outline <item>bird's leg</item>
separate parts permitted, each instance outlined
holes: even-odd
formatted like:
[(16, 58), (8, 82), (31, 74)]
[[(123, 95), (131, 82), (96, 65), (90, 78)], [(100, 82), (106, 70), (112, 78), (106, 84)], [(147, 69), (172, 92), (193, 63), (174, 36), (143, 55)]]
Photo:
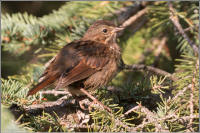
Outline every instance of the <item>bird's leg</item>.
[(43, 96), (42, 92), (39, 92), (39, 100), (41, 101), (43, 97)]
[(103, 108), (104, 106), (104, 110), (105, 109), (110, 112), (111, 112), (111, 109), (103, 104), (90, 94), (84, 89), (82, 88), (79, 90), (84, 93), (86, 95), (91, 99), (93, 100), (93, 102), (98, 104), (102, 106)]

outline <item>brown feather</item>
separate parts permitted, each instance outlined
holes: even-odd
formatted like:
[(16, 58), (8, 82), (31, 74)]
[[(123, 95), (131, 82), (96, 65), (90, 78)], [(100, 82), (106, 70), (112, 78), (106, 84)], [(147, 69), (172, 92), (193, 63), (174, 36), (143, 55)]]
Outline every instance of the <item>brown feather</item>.
[(96, 70), (87, 65), (82, 62), (80, 62), (77, 66), (72, 69), (68, 74), (67, 72), (67, 76), (63, 78), (62, 79), (63, 82), (61, 83), (66, 86), (75, 82), (86, 78), (90, 76), (96, 72)]
[[(80, 41), (75, 41), (70, 43), (62, 48), (55, 58), (49, 65), (44, 72), (42, 76), (42, 82), (41, 82), (34, 88), (29, 91), (28, 95), (32, 95), (44, 88), (60, 79), (60, 75), (65, 74), (62, 78), (62, 83), (57, 87), (65, 87), (73, 83), (75, 83), (82, 80), (85, 80), (97, 72), (102, 70), (109, 61), (113, 56), (112, 52), (113, 52), (109, 47), (108, 45), (105, 45), (99, 42), (88, 40), (78, 40)], [(56, 76), (51, 76), (53, 75), (58, 75)]]
[(32, 95), (36, 93), (40, 90), (46, 87), (54, 82), (58, 77), (59, 76), (52, 76), (50, 77), (49, 77), (45, 79), (39, 83), (33, 88), (28, 92), (28, 96), (31, 95)]

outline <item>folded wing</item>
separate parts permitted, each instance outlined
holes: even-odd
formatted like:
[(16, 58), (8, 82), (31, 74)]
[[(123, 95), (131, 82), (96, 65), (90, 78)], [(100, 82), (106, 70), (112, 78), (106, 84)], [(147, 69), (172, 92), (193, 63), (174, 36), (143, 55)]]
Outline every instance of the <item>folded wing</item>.
[(66, 86), (78, 81), (82, 80), (87, 78), (98, 71), (99, 71), (108, 63), (110, 56), (109, 58), (110, 53), (109, 48), (104, 44), (92, 41), (75, 41), (63, 47), (56, 57), (45, 70), (43, 75), (42, 76), (42, 81), (29, 91), (28, 95), (32, 95), (44, 88), (53, 83), (57, 80), (62, 76), (62, 81), (60, 86)]

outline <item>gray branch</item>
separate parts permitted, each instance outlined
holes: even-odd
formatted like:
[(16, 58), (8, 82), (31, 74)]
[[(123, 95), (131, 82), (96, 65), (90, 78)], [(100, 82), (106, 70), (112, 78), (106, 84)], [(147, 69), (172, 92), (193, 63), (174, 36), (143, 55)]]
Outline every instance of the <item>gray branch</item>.
[(136, 71), (142, 70), (145, 71), (145, 70), (148, 71), (155, 73), (161, 76), (166, 76), (170, 79), (174, 81), (178, 80), (175, 78), (177, 77), (175, 77), (171, 74), (165, 71), (158, 68), (153, 67), (151, 66), (147, 66), (143, 64), (138, 64), (130, 65), (124, 64), (122, 67), (122, 69)]
[(170, 17), (170, 19), (174, 25), (178, 30), (179, 32), (184, 38), (192, 48), (195, 54), (198, 54), (198, 50), (199, 52), (197, 45), (191, 40), (190, 39), (185, 32), (180, 23), (177, 14), (176, 16), (176, 12), (174, 8), (173, 7), (172, 3), (170, 1), (169, 3)]

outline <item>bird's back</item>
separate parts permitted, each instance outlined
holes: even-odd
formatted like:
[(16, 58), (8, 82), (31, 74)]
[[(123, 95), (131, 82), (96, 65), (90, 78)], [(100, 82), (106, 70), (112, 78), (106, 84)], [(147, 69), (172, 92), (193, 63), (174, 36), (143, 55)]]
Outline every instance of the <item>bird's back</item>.
[(59, 87), (64, 87), (69, 86), (74, 89), (74, 90), (79, 89), (82, 87), (87, 88), (96, 88), (107, 84), (108, 81), (110, 81), (117, 71), (117, 65), (119, 53), (118, 49), (117, 51), (104, 44), (102, 44), (98, 42), (87, 40), (81, 40), (79, 41), (75, 41), (65, 46), (64, 46), (44, 72), (43, 76), (43, 80), (31, 90), (29, 91), (29, 95), (36, 93), (36, 92), (45, 87), (53, 83), (59, 84)]

